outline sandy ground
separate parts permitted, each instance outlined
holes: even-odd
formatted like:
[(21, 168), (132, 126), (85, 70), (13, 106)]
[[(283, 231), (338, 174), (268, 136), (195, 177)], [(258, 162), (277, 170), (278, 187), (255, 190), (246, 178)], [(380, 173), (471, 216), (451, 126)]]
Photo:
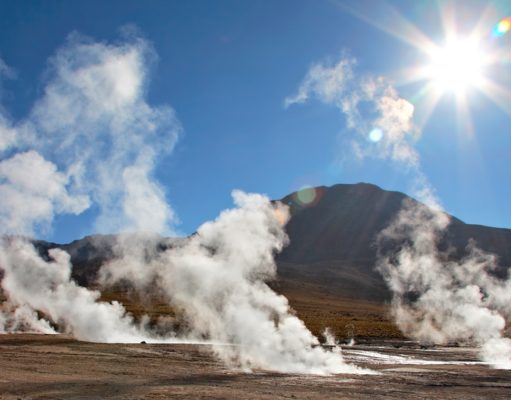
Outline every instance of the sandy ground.
[(80, 342), (60, 335), (0, 335), (0, 399), (165, 399), (169, 398), (216, 399), (377, 399), (511, 399), (511, 371), (495, 370), (477, 362), (474, 349), (452, 348), (421, 349), (411, 343), (394, 341), (357, 345), (343, 350), (346, 359), (356, 364), (378, 371), (380, 375), (338, 375), (325, 377), (281, 374), (262, 371), (247, 373), (229, 370), (215, 358), (208, 346), (177, 344), (97, 344)]

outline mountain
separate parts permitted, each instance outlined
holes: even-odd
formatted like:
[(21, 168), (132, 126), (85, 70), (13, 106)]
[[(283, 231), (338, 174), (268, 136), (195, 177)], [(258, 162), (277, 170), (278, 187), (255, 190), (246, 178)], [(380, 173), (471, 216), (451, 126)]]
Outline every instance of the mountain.
[[(340, 184), (329, 187), (321, 186), (290, 194), (279, 200), (290, 207), (291, 218), (286, 227), (290, 243), (281, 254), (277, 255), (278, 279), (270, 284), (274, 289), (287, 297), (291, 305), (313, 333), (318, 334), (327, 326), (332, 327), (335, 334), (340, 337), (359, 336), (398, 336), (399, 332), (390, 319), (388, 305), (391, 295), (379, 273), (375, 271), (377, 251), (375, 244), (376, 237), (397, 215), (405, 199), (414, 200), (402, 193), (383, 190), (375, 185), (361, 183), (357, 184)], [(511, 230), (467, 224), (452, 216), (451, 223), (439, 243), (440, 247), (454, 249), (451, 256), (456, 259), (462, 257), (470, 239), (475, 240), (479, 247), (498, 256), (500, 266), (495, 272), (503, 278), (507, 273), (507, 267), (511, 266)], [(51, 247), (59, 247), (70, 253), (73, 266), (72, 276), (80, 285), (93, 286), (97, 271), (103, 262), (114, 257), (116, 237), (111, 235), (94, 235), (62, 245), (36, 240), (35, 245), (44, 256)], [(130, 311), (139, 310), (140, 306), (123, 293), (107, 293), (105, 299), (120, 299)], [(176, 239), (162, 238), (156, 245), (156, 250), (171, 247)]]
[[(291, 218), (286, 228), (291, 243), (277, 258), (279, 266), (279, 276), (286, 281), (306, 280), (322, 286), (327, 292), (341, 294), (345, 297), (381, 302), (390, 300), (390, 294), (380, 275), (374, 270), (377, 249), (375, 243), (377, 235), (394, 219), (401, 208), (404, 200), (416, 201), (401, 193), (384, 190), (372, 184), (361, 183), (357, 184), (340, 184), (329, 187), (322, 186), (308, 189), (309, 193), (296, 192), (284, 197), (280, 201), (290, 206)], [(511, 230), (467, 224), (456, 218), (451, 216), (451, 222), (439, 244), (440, 248), (455, 248), (453, 258), (459, 258), (464, 255), (470, 239), (474, 240), (481, 249), (496, 254), (499, 258), (500, 267), (496, 272), (503, 277), (511, 263)]]
[[(73, 241), (67, 244), (58, 244), (39, 240), (33, 241), (34, 245), (42, 256), (46, 258), (50, 248), (59, 248), (65, 251), (70, 255), (72, 266), (72, 278), (80, 285), (88, 287), (94, 286), (99, 269), (105, 262), (116, 257), (118, 241), (118, 237), (112, 234), (108, 235), (97, 234), (88, 236), (78, 240)], [(167, 238), (159, 236), (155, 234), (155, 239), (148, 242), (152, 248), (145, 248), (148, 254), (156, 253), (164, 250), (185, 239), (182, 238)], [(138, 240), (136, 233), (131, 235), (135, 236), (134, 240)]]

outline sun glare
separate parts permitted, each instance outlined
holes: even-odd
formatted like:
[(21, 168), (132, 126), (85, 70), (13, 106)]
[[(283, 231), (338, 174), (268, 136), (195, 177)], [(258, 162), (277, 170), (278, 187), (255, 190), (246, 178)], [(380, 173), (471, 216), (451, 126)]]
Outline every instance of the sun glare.
[[(436, 43), (409, 20), (404, 17), (392, 6), (383, 4), (384, 12), (375, 13), (376, 8), (362, 6), (362, 2), (355, 2), (347, 8), (356, 15), (376, 27), (412, 46), (418, 51), (415, 65), (405, 66), (394, 76), (397, 86), (416, 85), (416, 90), (408, 97), (418, 111), (416, 118), (418, 127), (426, 124), (443, 97), (450, 94), (453, 98), (458, 118), (462, 124), (463, 130), (469, 134), (473, 132), (470, 108), (470, 103), (473, 97), (470, 92), (475, 91), (485, 96), (505, 112), (511, 115), (511, 89), (507, 83), (511, 78), (509, 44), (508, 40), (511, 33), (511, 17), (501, 15), (499, 10), (490, 2), (477, 10), (478, 18), (469, 25), (462, 17), (467, 9), (460, 0), (459, 4), (454, 2), (446, 2), (438, 7), (445, 44), (441, 45)], [(369, 140), (376, 141), (380, 140), (379, 133), (375, 131), (369, 135)], [(381, 18), (384, 13), (392, 18)]]
[(483, 76), (484, 68), (486, 61), (486, 54), (478, 45), (474, 40), (467, 39), (463, 40), (457, 39), (451, 41), (444, 46), (435, 48), (430, 52), (431, 62), (425, 69), (425, 77), (433, 82), (436, 88), (441, 93), (451, 92), (458, 95), (463, 94), (470, 88), (480, 86)]

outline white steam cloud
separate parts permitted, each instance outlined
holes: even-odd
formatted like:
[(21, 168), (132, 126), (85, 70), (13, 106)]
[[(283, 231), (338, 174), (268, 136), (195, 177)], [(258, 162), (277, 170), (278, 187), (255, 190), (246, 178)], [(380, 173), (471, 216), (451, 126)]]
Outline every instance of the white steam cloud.
[[(261, 368), (285, 372), (322, 374), (368, 372), (345, 364), (339, 350), (327, 351), (292, 312), (286, 299), (272, 291), (265, 282), (275, 277), (274, 253), (281, 250), (286, 241), (283, 225), (287, 219), (287, 209), (262, 196), (233, 192), (237, 208), (223, 212), (216, 221), (206, 223), (190, 238), (171, 240), (162, 248), (160, 234), (170, 234), (175, 217), (165, 198), (165, 191), (152, 176), (158, 159), (172, 150), (181, 129), (172, 109), (167, 106), (153, 107), (145, 99), (148, 74), (147, 64), (155, 57), (148, 43), (133, 36), (117, 44), (98, 43), (74, 34), (50, 61), (44, 93), (24, 120), (12, 121), (0, 112), (0, 195), (3, 205), (0, 211), (0, 274), (3, 302), (0, 307), (0, 332), (32, 331), (46, 333), (67, 332), (80, 339), (99, 342), (117, 342), (203, 340), (213, 342), (217, 353), (227, 364), (246, 369)], [(54, 217), (60, 214), (79, 214), (92, 206), (97, 212), (96, 228), (102, 231), (122, 231), (113, 250), (115, 255), (100, 271), (100, 283), (106, 286), (121, 281), (141, 291), (152, 288), (182, 317), (180, 331), (174, 331), (171, 324), (154, 325), (146, 316), (137, 321), (118, 302), (100, 302), (100, 292), (78, 286), (71, 278), (72, 267), (69, 254), (55, 248), (41, 255), (30, 241), (19, 235), (33, 235), (51, 228)]]
[(0, 161), (0, 198), (2, 198), (2, 207), (0, 213), (0, 223), (3, 232), (13, 232), (20, 233), (31, 232), (34, 224), (46, 224), (51, 222), (53, 215), (61, 213), (69, 213), (78, 214), (90, 206), (88, 196), (82, 195), (73, 196), (66, 190), (69, 183), (69, 177), (58, 171), (56, 165), (46, 160), (37, 152), (31, 150), (26, 152), (18, 153), (8, 159)]
[(195, 235), (163, 252), (151, 255), (151, 261), (147, 261), (147, 247), (142, 238), (126, 237), (119, 240), (117, 251), (120, 257), (102, 268), (102, 282), (108, 285), (124, 279), (134, 284), (142, 293), (156, 285), (170, 306), (183, 311), (190, 338), (203, 338), (220, 344), (215, 345), (216, 352), (226, 363), (246, 369), (261, 368), (294, 373), (351, 373), (364, 372), (354, 367), (344, 364), (340, 353), (325, 351), (319, 344), (318, 339), (309, 332), (302, 321), (292, 314), (286, 298), (273, 292), (264, 282), (275, 277), (274, 253), (281, 250), (287, 239), (281, 224), (287, 219), (287, 209), (278, 204), (273, 205), (263, 196), (235, 191), (233, 195), (237, 208), (223, 212), (216, 220), (202, 225)]
[[(145, 90), (148, 82), (147, 65), (154, 56), (148, 43), (133, 36), (118, 44), (97, 43), (73, 33), (49, 63), (46, 83), (41, 98), (37, 100), (26, 118), (11, 122), (4, 113), (0, 113), (0, 196), (2, 203), (0, 210), (0, 234), (32, 235), (49, 230), (55, 216), (61, 214), (79, 214), (94, 205), (98, 210), (96, 226), (100, 231), (141, 230), (165, 233), (172, 232), (173, 211), (166, 201), (164, 191), (152, 177), (154, 164), (160, 156), (172, 150), (181, 128), (170, 106), (152, 107), (145, 101)], [(119, 303), (98, 302), (100, 293), (78, 286), (72, 279), (69, 255), (60, 249), (49, 250), (48, 259), (43, 259), (29, 241), (19, 236), (4, 236), (0, 244), (0, 268), (2, 293), (6, 298), (0, 309), (0, 331), (26, 331), (53, 332), (55, 325), (81, 339), (110, 342), (138, 341), (148, 337)], [(0, 73), (13, 75), (5, 64), (0, 62)]]
[(139, 342), (145, 335), (134, 325), (132, 317), (126, 314), (125, 309), (117, 302), (110, 303), (98, 302), (100, 293), (78, 286), (71, 278), (71, 267), (69, 254), (59, 249), (51, 249), (49, 253), (50, 261), (43, 260), (37, 252), (32, 244), (20, 238), (3, 239), (0, 249), (0, 261), (4, 274), (2, 286), (8, 297), (8, 301), (2, 304), (4, 324), (0, 324), (0, 330), (15, 331), (21, 330), (48, 333), (55, 332), (47, 319), (39, 318), (35, 312), (39, 311), (56, 324), (65, 332), (70, 333), (79, 339), (100, 342)]
[(469, 244), (467, 255), (462, 260), (452, 260), (449, 252), (438, 250), (438, 244), (449, 223), (449, 217), (442, 211), (409, 201), (405, 204), (395, 221), (380, 234), (380, 249), (396, 248), (400, 250), (382, 251), (377, 268), (383, 274), (393, 293), (393, 313), (399, 327), (406, 335), (425, 343), (446, 344), (450, 342), (474, 343), (480, 346), (481, 358), (497, 368), (511, 369), (511, 339), (503, 337), (506, 319), (511, 317), (511, 280), (500, 280), (491, 273), (496, 267), (496, 257), (479, 250), (473, 242)]
[[(181, 129), (172, 109), (168, 106), (152, 107), (145, 101), (145, 92), (148, 82), (147, 64), (154, 56), (149, 44), (142, 39), (132, 38), (117, 44), (98, 43), (74, 34), (49, 62), (47, 82), (42, 95), (25, 119), (13, 123), (3, 114), (0, 119), (0, 144), (2, 189), (4, 202), (13, 206), (0, 209), (0, 220), (9, 222), (0, 228), (5, 233), (33, 234), (50, 225), (55, 214), (66, 213), (77, 214), (93, 205), (99, 210), (96, 227), (100, 231), (115, 231), (129, 229), (143, 229), (161, 233), (170, 233), (174, 215), (165, 198), (164, 191), (152, 178), (154, 164), (160, 156), (171, 151)], [(13, 209), (21, 197), (26, 195), (38, 203), (33, 212), (26, 208)], [(145, 212), (145, 218), (134, 218), (135, 213), (156, 209), (156, 219)], [(47, 182), (52, 188), (51, 193), (43, 193)]]
[(413, 142), (416, 138), (417, 132), (412, 123), (414, 107), (411, 103), (400, 97), (395, 89), (383, 77), (359, 76), (356, 72), (356, 59), (344, 57), (334, 64), (315, 64), (309, 69), (296, 94), (285, 99), (283, 104), (288, 107), (294, 104), (304, 103), (310, 98), (316, 98), (322, 102), (337, 107), (346, 118), (347, 127), (358, 133), (358, 139), (352, 142), (353, 149), (360, 158), (368, 156), (375, 156), (397, 160), (412, 164), (417, 164), (418, 156), (413, 146)]
[(455, 261), (449, 251), (440, 251), (438, 245), (450, 222), (448, 215), (444, 212), (431, 186), (421, 170), (419, 156), (412, 143), (420, 134), (413, 125), (414, 106), (399, 96), (396, 90), (382, 77), (358, 77), (354, 69), (356, 63), (354, 59), (343, 58), (333, 65), (316, 64), (308, 71), (296, 95), (285, 99), (285, 106), (304, 102), (312, 97), (337, 107), (345, 116), (347, 126), (369, 140), (358, 140), (353, 143), (358, 157), (372, 155), (398, 162), (410, 168), (415, 175), (414, 185), (416, 195), (424, 204), (414, 201), (406, 202), (395, 220), (379, 235), (378, 242), (380, 254), (377, 267), (384, 277), (393, 293), (393, 314), (400, 329), (407, 335), (423, 342), (443, 344), (455, 341), (476, 343), (480, 348), (481, 357), (496, 368), (511, 369), (511, 340), (503, 335), (506, 319), (511, 319), (511, 277), (507, 281), (496, 278), (492, 273), (496, 266), (497, 258), (478, 249), (476, 243), (470, 243), (466, 257)]

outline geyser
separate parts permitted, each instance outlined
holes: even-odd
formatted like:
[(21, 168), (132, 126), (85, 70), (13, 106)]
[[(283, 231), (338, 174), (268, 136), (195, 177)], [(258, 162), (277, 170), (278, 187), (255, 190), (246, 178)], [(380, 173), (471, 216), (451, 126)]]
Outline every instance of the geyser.
[(172, 234), (173, 212), (165, 197), (165, 191), (153, 178), (154, 167), (160, 157), (171, 152), (181, 129), (172, 109), (167, 106), (152, 107), (145, 99), (148, 73), (147, 63), (154, 52), (146, 41), (131, 34), (128, 39), (115, 44), (99, 43), (73, 34), (51, 60), (43, 93), (25, 119), (15, 122), (0, 113), (0, 195), (3, 205), (0, 211), (0, 234), (31, 236), (50, 228), (55, 215), (80, 213), (93, 206), (97, 215), (95, 227), (101, 231), (122, 231), (113, 252), (117, 256), (101, 269), (101, 284), (108, 285), (121, 279), (129, 281), (135, 289), (158, 289), (169, 304), (182, 310), (188, 330), (179, 337), (172, 331), (156, 334), (148, 328), (146, 318), (136, 322), (118, 302), (99, 302), (100, 293), (77, 285), (71, 278), (70, 256), (64, 250), (53, 249), (42, 257), (27, 239), (20, 236), (4, 236), (0, 243), (1, 286), (6, 299), (0, 308), (0, 331), (67, 332), (79, 339), (100, 342), (119, 342), (201, 340), (213, 341), (216, 353), (229, 365), (245, 369), (260, 368), (284, 372), (323, 374), (368, 372), (344, 363), (339, 349), (325, 351), (301, 321), (291, 312), (287, 300), (270, 289), (266, 282), (275, 277), (274, 253), (281, 250), (287, 239), (282, 227), (288, 217), (285, 206), (271, 203), (265, 196), (233, 192), (237, 207), (223, 212), (215, 221), (206, 223), (193, 235), (160, 252), (154, 252), (156, 235), (140, 233), (150, 231), (164, 235)]
[(428, 207), (417, 202), (407, 202), (393, 223), (380, 234), (379, 243), (381, 253), (378, 268), (385, 278), (393, 293), (393, 313), (399, 327), (404, 334), (425, 343), (446, 344), (451, 342), (474, 343), (480, 348), (481, 358), (496, 368), (511, 369), (511, 340), (503, 336), (505, 325), (505, 318), (511, 318), (511, 280), (500, 280), (491, 273), (496, 267), (496, 257), (477, 248), (475, 243), (470, 243), (465, 256), (460, 260), (453, 259), (448, 251), (439, 251), (438, 243), (449, 222), (449, 217), (438, 207)]

